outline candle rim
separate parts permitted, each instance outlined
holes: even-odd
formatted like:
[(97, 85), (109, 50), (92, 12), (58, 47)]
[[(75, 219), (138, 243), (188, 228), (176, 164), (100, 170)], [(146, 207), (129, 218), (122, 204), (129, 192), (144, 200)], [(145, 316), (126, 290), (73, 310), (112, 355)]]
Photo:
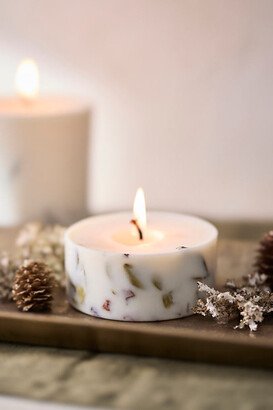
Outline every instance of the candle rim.
[[(121, 251), (115, 251), (94, 246), (90, 247), (79, 243), (74, 240), (70, 237), (71, 231), (76, 230), (79, 225), (83, 224), (91, 219), (96, 219), (114, 216), (115, 215), (130, 215), (130, 212), (122, 211), (120, 212), (111, 212), (87, 217), (73, 224), (66, 229), (65, 234), (65, 241), (75, 245), (80, 248), (87, 250), (91, 250), (100, 252), (103, 251), (109, 254), (117, 255), (118, 254), (122, 255), (125, 253)], [(194, 215), (181, 213), (177, 212), (157, 211), (151, 211), (147, 214), (160, 215), (168, 215), (184, 217), (187, 219), (197, 220), (205, 225), (210, 228), (211, 232), (207, 239), (195, 245), (182, 249), (186, 253), (193, 250), (197, 250), (203, 247), (207, 244), (211, 242), (216, 241), (219, 235), (219, 232), (215, 225), (205, 219)], [(147, 253), (147, 252), (135, 252), (130, 253), (130, 257), (139, 257), (162, 256), (181, 252), (178, 243), (177, 247), (172, 250), (169, 250), (165, 252), (160, 252), (156, 251)]]
[[(0, 97), (0, 116), (1, 120), (6, 119), (12, 119), (19, 118), (17, 119), (33, 118), (37, 119), (41, 118), (65, 116), (77, 115), (80, 113), (88, 113), (90, 109), (88, 101), (77, 96), (53, 94), (44, 94), (43, 96), (39, 96), (33, 100), (28, 102), (24, 102), (23, 99), (18, 96), (6, 96), (4, 95)], [(49, 107), (53, 104), (57, 104), (52, 108)], [(47, 104), (43, 108), (41, 104)]]

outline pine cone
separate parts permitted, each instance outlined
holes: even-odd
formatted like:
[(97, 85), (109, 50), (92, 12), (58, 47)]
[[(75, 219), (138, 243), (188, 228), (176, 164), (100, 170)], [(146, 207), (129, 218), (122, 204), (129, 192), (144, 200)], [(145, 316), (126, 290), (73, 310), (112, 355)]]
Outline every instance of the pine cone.
[(29, 311), (38, 312), (50, 310), (53, 297), (52, 293), (54, 285), (52, 270), (47, 265), (42, 262), (26, 261), (16, 272), (14, 281), (12, 295), (13, 293), (13, 299), (16, 303), (18, 309), (25, 312)]
[(259, 274), (263, 274), (267, 275), (266, 285), (267, 284), (273, 291), (273, 230), (270, 231), (264, 235), (260, 242), (260, 245), (254, 266)]

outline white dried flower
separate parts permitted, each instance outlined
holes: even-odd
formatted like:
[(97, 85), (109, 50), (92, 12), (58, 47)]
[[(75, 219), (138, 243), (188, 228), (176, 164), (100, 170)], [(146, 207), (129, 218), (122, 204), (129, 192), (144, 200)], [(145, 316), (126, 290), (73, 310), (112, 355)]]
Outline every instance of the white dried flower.
[(256, 304), (251, 301), (248, 301), (243, 304), (240, 304), (239, 309), (240, 307), (240, 313), (242, 317), (238, 326), (242, 330), (245, 326), (249, 327), (251, 331), (256, 331), (257, 329), (257, 323), (261, 323), (264, 319), (263, 314), (263, 308), (260, 306)]
[(218, 293), (215, 289), (211, 288), (206, 284), (202, 282), (200, 282), (198, 281), (197, 283), (199, 291), (202, 292), (206, 292), (207, 294), (216, 295)]
[(263, 274), (259, 274), (258, 272), (255, 272), (250, 274), (245, 277), (245, 282), (246, 286), (252, 286), (250, 287), (260, 286), (264, 285), (267, 279), (267, 275)]
[(251, 331), (256, 331), (257, 329), (257, 325), (258, 327), (257, 323), (254, 322), (254, 320), (249, 320), (248, 325)]
[(231, 303), (234, 303), (234, 296), (233, 296), (228, 292), (223, 292), (225, 293), (220, 293), (219, 295), (219, 299), (222, 298), (227, 301)]
[(201, 299), (199, 299), (193, 311), (204, 316), (209, 315), (216, 319), (220, 323), (225, 323), (237, 317), (240, 317), (239, 325), (234, 328), (242, 329), (248, 326), (251, 331), (256, 331), (259, 323), (263, 321), (265, 315), (273, 311), (273, 294), (265, 284), (266, 279), (265, 275), (261, 275), (256, 273), (247, 276), (244, 280), (243, 285), (236, 287), (235, 282), (231, 281), (227, 282), (226, 287), (230, 289), (229, 291), (221, 292), (198, 281), (198, 289), (206, 294), (205, 302)]
[(206, 304), (207, 311), (209, 312), (212, 317), (217, 317), (219, 315), (218, 311), (213, 303), (209, 300), (208, 300)]

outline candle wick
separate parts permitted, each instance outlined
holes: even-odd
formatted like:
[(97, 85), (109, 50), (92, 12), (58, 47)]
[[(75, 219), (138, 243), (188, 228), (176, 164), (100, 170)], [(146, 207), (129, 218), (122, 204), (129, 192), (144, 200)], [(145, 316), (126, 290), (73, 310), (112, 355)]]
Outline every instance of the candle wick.
[(143, 233), (139, 226), (138, 221), (135, 219), (133, 219), (129, 222), (135, 225), (138, 231), (140, 241), (141, 240), (143, 240)]

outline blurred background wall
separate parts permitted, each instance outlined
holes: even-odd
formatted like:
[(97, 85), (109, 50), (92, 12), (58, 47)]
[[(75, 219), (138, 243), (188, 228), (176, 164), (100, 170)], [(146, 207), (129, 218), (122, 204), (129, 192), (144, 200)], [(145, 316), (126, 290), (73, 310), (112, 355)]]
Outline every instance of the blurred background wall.
[(184, 211), (214, 218), (235, 219), (262, 219), (273, 218), (273, 45), (273, 0), (53, 0), (0, 0), (0, 90), (2, 94), (12, 94), (15, 70), (20, 60), (26, 57), (33, 57), (41, 67), (41, 92), (81, 96), (89, 101), (92, 111), (91, 138), (89, 177), (89, 209), (92, 213), (131, 208), (136, 189), (141, 184), (146, 192), (148, 208)]

